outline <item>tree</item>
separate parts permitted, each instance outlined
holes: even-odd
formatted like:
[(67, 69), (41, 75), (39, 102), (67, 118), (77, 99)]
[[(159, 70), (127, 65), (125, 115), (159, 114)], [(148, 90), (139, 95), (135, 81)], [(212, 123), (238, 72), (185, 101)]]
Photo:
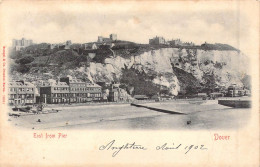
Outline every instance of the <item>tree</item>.
[(29, 71), (30, 69), (28, 66), (24, 65), (18, 65), (13, 67), (15, 68), (12, 70), (14, 70), (21, 73), (25, 73)]
[(141, 72), (133, 68), (128, 69), (125, 65), (125, 68), (122, 69), (122, 75), (120, 81), (120, 83), (125, 85), (127, 87), (134, 87), (134, 93), (135, 95), (140, 94), (150, 96), (152, 96), (156, 94), (160, 91), (160, 88), (155, 85), (150, 79), (151, 77), (148, 75), (143, 71), (141, 71)]
[(216, 86), (217, 86), (215, 77), (214, 73), (210, 74), (204, 73), (202, 78), (204, 81), (204, 89), (209, 90), (211, 92), (213, 92)]
[(31, 56), (26, 56), (24, 57), (19, 59), (15, 61), (17, 64), (24, 64), (22, 65), (27, 64), (28, 64), (34, 61), (34, 58)]
[(189, 95), (197, 94), (198, 93), (197, 89), (196, 89), (193, 87), (189, 85), (189, 86), (186, 87), (186, 94)]

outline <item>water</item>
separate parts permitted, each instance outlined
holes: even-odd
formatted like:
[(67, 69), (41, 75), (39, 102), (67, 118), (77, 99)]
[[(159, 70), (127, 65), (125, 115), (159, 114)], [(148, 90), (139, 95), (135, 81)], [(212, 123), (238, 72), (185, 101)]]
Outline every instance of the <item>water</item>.
[[(33, 115), (16, 118), (11, 118), (13, 123), (20, 127), (39, 129), (115, 129), (113, 130), (119, 129), (140, 130), (144, 129), (155, 130), (160, 129), (167, 130), (176, 129), (185, 130), (218, 129), (236, 129), (244, 126), (249, 122), (251, 109), (237, 109), (223, 106), (216, 103), (216, 101), (208, 101), (207, 103), (199, 104), (191, 104), (187, 101), (173, 101), (171, 102), (142, 104), (147, 106), (165, 109), (173, 111), (185, 113), (187, 115), (180, 115), (163, 113), (144, 108), (135, 107), (128, 104), (120, 105), (98, 106), (81, 106), (59, 107), (63, 110), (58, 113)], [(36, 122), (39, 118), (42, 122)], [(191, 122), (188, 125), (187, 122)]]

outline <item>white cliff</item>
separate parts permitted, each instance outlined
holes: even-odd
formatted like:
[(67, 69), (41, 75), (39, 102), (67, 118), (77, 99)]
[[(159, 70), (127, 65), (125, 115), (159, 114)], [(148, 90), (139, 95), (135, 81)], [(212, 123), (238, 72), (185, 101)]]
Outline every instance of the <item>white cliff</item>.
[(119, 55), (112, 57), (106, 58), (104, 64), (91, 62), (89, 67), (86, 68), (86, 72), (91, 79), (95, 82), (100, 81), (112, 81), (116, 79), (120, 79), (122, 73), (121, 69), (125, 67), (129, 68), (133, 67), (150, 75), (157, 76), (151, 81), (157, 84), (167, 86), (174, 95), (177, 95), (180, 88), (179, 85), (178, 80), (174, 73), (173, 74), (172, 63), (176, 67), (180, 68), (188, 72), (193, 74), (199, 81), (203, 83), (203, 73), (211, 74), (215, 75), (217, 84), (224, 86), (228, 86), (233, 83), (241, 84), (241, 79), (245, 74), (249, 74), (249, 62), (247, 57), (241, 53), (234, 51), (218, 51), (212, 50), (208, 51), (200, 50), (191, 50), (172, 48), (161, 48), (161, 49), (149, 51), (144, 53), (137, 56), (131, 56), (124, 58)]

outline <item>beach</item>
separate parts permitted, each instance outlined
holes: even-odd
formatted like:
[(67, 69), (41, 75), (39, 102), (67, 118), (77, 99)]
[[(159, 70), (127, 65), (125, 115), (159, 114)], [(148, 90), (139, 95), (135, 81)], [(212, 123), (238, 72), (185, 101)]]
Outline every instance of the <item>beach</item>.
[(155, 102), (145, 103), (141, 105), (156, 108), (158, 108), (175, 112), (181, 113), (183, 114), (172, 114), (155, 111), (145, 108), (132, 106), (128, 104), (92, 105), (81, 105), (77, 106), (71, 105), (63, 105), (52, 107), (61, 111), (55, 113), (41, 114), (30, 114), (17, 117), (9, 117), (9, 122), (16, 127), (30, 129), (93, 129), (107, 130), (111, 129), (114, 130), (118, 129), (141, 130), (154, 130), (161, 129), (170, 130), (174, 129), (179, 130), (224, 129), (234, 129), (242, 127), (247, 124), (250, 118), (251, 111), (250, 107), (245, 109), (227, 107), (217, 104), (217, 100), (209, 100), (202, 103), (198, 102), (198, 103), (187, 100), (175, 100), (177, 101)]

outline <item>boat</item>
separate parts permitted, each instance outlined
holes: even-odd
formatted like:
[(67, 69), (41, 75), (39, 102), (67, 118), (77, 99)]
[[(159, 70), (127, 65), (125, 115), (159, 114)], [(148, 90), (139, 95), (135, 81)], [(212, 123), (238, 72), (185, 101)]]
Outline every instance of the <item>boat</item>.
[(237, 108), (251, 108), (251, 100), (243, 100), (237, 99), (239, 100), (235, 99), (237, 100), (218, 100), (218, 104), (230, 107)]
[(8, 114), (10, 115), (8, 116), (12, 116), (19, 117), (21, 116), (21, 113), (17, 112), (10, 111)]
[(14, 111), (18, 111), (29, 112), (29, 110), (33, 107), (29, 106), (16, 106), (11, 109)]

